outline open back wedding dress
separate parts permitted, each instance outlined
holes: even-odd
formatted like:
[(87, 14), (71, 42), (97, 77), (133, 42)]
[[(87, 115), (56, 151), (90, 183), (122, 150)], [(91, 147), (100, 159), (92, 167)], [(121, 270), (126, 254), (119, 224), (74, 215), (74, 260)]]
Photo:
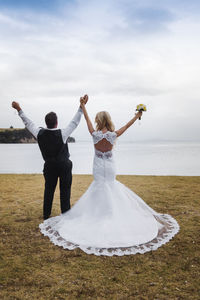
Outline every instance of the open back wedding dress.
[(39, 225), (41, 231), (44, 235), (49, 237), (54, 244), (70, 250), (77, 248), (81, 249), (88, 254), (103, 255), (111, 256), (116, 255), (120, 256), (146, 252), (156, 249), (170, 240), (179, 231), (179, 226), (175, 219), (166, 214), (159, 214), (151, 208), (138, 196), (132, 191), (115, 179), (116, 174), (113, 156), (112, 147), (117, 136), (115, 132), (110, 132), (94, 131), (92, 134), (95, 150), (93, 169), (94, 180), (91, 184), (88, 189), (69, 211), (59, 216), (49, 218)]

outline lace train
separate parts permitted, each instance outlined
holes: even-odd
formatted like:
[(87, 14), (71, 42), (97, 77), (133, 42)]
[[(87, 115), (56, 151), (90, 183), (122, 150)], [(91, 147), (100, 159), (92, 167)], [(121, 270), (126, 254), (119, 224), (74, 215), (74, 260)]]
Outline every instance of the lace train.
[(42, 233), (46, 236), (48, 236), (52, 243), (65, 249), (72, 250), (79, 247), (83, 251), (88, 254), (93, 254), (99, 256), (103, 255), (106, 256), (115, 256), (113, 255), (119, 256), (135, 254), (139, 253), (142, 254), (149, 251), (156, 250), (163, 245), (170, 241), (179, 230), (179, 226), (177, 222), (174, 218), (167, 214), (159, 214), (154, 216), (158, 222), (164, 225), (158, 232), (157, 237), (150, 241), (146, 243), (138, 245), (127, 247), (105, 248), (101, 248), (86, 246), (75, 244), (62, 238), (57, 231), (53, 229), (60, 220), (62, 216), (57, 216), (49, 219), (40, 224), (39, 227)]

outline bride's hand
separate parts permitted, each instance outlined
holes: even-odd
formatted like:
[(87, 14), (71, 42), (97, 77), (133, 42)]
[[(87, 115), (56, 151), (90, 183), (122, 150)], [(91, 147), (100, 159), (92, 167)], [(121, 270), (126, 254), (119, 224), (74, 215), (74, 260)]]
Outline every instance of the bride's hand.
[(84, 103), (86, 104), (88, 100), (88, 95), (86, 95), (88, 94), (84, 95), (83, 100), (84, 98)]
[(139, 118), (141, 118), (142, 114), (142, 111), (140, 111), (136, 113), (136, 116)]

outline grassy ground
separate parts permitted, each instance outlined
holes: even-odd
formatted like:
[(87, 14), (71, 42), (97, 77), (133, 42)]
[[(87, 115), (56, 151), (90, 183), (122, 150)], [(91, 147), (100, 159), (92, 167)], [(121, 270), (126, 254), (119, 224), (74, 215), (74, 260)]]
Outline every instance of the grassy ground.
[[(0, 299), (111, 299), (200, 299), (200, 222), (199, 195), (200, 177), (169, 177), (147, 176), (118, 176), (119, 180), (137, 193), (153, 208), (159, 212), (171, 214), (179, 222), (181, 230), (171, 241), (156, 251), (124, 257), (97, 257), (93, 255), (88, 255), (78, 249), (71, 251), (63, 249), (52, 244), (47, 237), (40, 234), (38, 225), (42, 220), (42, 208), (43, 180), (42, 175), (0, 175), (0, 216), (1, 220), (0, 227)], [(73, 178), (72, 203), (76, 201), (86, 189), (92, 181), (92, 176), (75, 175)], [(59, 214), (59, 194), (57, 189), (53, 206), (53, 215)]]

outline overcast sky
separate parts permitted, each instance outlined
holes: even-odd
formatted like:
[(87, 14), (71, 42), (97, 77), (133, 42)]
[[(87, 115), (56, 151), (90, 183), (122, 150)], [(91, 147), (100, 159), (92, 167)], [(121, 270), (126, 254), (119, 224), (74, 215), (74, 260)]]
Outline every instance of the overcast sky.
[[(117, 129), (126, 123), (134, 115), (136, 104), (143, 103), (147, 105), (147, 111), (143, 116), (141, 125), (136, 124), (121, 138), (129, 141), (148, 140), (200, 140), (200, 90), (199, 86), (200, 70), (200, 0), (159, 0), (155, 1), (151, 0), (76, 0), (35, 0), (31, 1), (13, 0), (0, 1), (0, 127), (23, 127), (22, 122), (11, 107), (12, 100), (19, 101), (25, 113), (39, 126), (44, 126), (44, 115), (50, 111), (55, 111), (59, 119), (59, 124), (61, 128), (68, 124), (79, 105), (79, 98), (87, 92), (89, 96), (88, 111), (93, 120), (97, 111), (105, 110), (109, 111)], [(80, 140), (86, 140), (90, 138), (83, 118), (79, 127), (72, 135)]]

